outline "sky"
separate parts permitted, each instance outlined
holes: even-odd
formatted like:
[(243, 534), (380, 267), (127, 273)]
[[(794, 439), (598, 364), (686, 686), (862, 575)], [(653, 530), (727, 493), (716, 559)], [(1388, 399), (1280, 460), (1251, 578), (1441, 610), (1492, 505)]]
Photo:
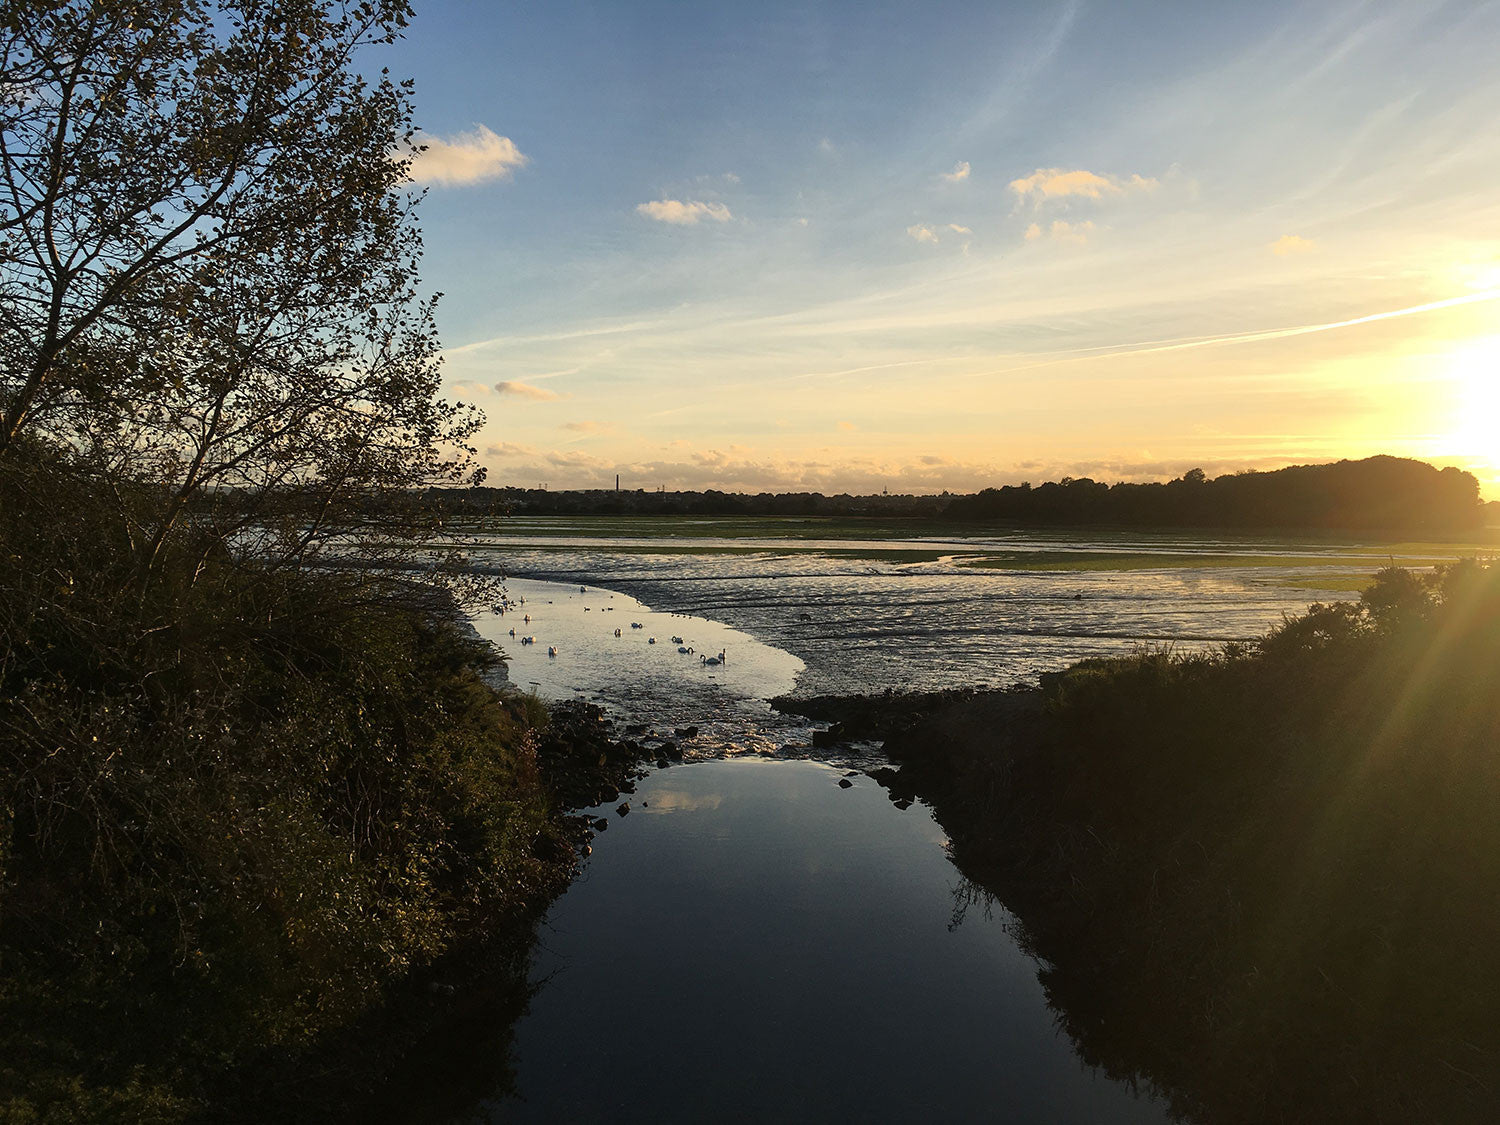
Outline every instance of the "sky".
[(1197, 466), (1211, 474), (1389, 453), (1472, 469), (1488, 499), (1500, 493), (1500, 3), (1059, 2), (920, 3), (491, 3), (419, 1), (412, 26), (378, 61), (416, 82), (424, 283), (438, 292), (446, 393), (487, 412), (478, 450), (494, 485), (639, 488), (922, 493), (1052, 479), (1165, 480)]

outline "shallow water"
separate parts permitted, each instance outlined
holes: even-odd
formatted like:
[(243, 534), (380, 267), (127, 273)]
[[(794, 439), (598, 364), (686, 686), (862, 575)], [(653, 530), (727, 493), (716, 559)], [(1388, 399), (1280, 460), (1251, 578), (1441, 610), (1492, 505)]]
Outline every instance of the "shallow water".
[[(1085, 657), (1120, 654), (1148, 645), (1193, 649), (1254, 637), (1316, 600), (1353, 596), (1294, 586), (1297, 581), (1374, 570), (1384, 559), (1353, 567), (1328, 563), (1352, 548), (1264, 542), (1253, 545), (1210, 538), (997, 537), (990, 539), (748, 539), (563, 536), (538, 532), (495, 542), (473, 554), (476, 561), (514, 575), (594, 586), (633, 596), (658, 611), (682, 613), (724, 624), (801, 660), (793, 691), (800, 696), (1027, 682)], [(1085, 556), (1106, 548), (1164, 560), (1253, 555), (1292, 561), (1274, 566), (1184, 566), (1108, 569), (977, 568), (972, 563), (1003, 550), (1016, 558)], [(549, 694), (549, 677), (530, 675), (536, 661), (501, 636), (502, 646), (518, 663), (512, 678), (523, 687), (534, 677)], [(690, 553), (706, 545), (736, 544), (742, 553)], [(906, 551), (917, 544), (929, 548), (932, 557), (910, 562)], [(574, 677), (572, 685), (594, 691), (588, 677)], [(560, 651), (559, 665), (581, 657), (577, 652)], [(568, 543), (566, 552), (541, 548), (543, 543)]]
[(973, 912), (954, 925), (962, 884), (945, 855), (941, 830), (920, 805), (901, 811), (865, 776), (840, 789), (841, 772), (819, 764), (740, 760), (698, 763), (659, 771), (642, 783), (625, 817), (613, 812), (586, 871), (549, 914), (533, 974), (542, 986), (514, 1033), (515, 1097), (486, 1101), (460, 1121), (834, 1121), (999, 1120), (1065, 1122), (1159, 1122), (1167, 1119), (1162, 1105), (1081, 1066), (1047, 1008), (1033, 963), (1007, 933), (1008, 915)]
[[(674, 740), (689, 757), (752, 753), (798, 753), (809, 741), (810, 729), (804, 721), (773, 712), (766, 700), (793, 691), (805, 666), (799, 658), (721, 623), (706, 618), (653, 610), (626, 594), (588, 586), (512, 578), (507, 584), (508, 595), (518, 603), (503, 614), (485, 613), (474, 619), (477, 631), (508, 654), (508, 674), (514, 686), (553, 699), (582, 698), (601, 705), (623, 722), (644, 724), (650, 733)], [(676, 731), (696, 727), (696, 734), (683, 738)], [(524, 636), (536, 636), (533, 644), (518, 643)]]

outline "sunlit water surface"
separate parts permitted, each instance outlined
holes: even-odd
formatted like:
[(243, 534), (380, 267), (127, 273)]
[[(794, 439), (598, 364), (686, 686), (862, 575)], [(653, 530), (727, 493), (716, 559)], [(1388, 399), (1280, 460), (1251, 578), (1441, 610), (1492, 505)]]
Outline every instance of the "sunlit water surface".
[[(511, 596), (527, 596), (534, 622), (524, 626), (512, 614), (475, 623), (510, 656), (513, 682), (554, 698), (583, 693), (636, 718), (643, 707), (669, 706), (663, 720), (677, 722), (707, 700), (732, 708), (776, 693), (839, 694), (1025, 682), (1086, 657), (1126, 653), (1148, 644), (1186, 650), (1255, 637), (1313, 601), (1346, 595), (1296, 587), (1297, 578), (1345, 573), (1321, 562), (1317, 548), (1295, 547), (1307, 565), (1174, 567), (1166, 559), (1248, 550), (1208, 538), (1149, 542), (1054, 536), (1049, 539), (830, 541), (601, 538), (564, 539), (542, 535), (495, 542), (472, 553), (476, 563), (509, 575)], [(1104, 547), (1164, 555), (1161, 568), (1107, 570), (983, 569), (970, 565), (987, 550), (1085, 556)], [(700, 659), (723, 650), (729, 663), (705, 674)], [(671, 638), (680, 635), (696, 653), (682, 658)], [(530, 584), (539, 578), (564, 584), (550, 593)], [(537, 636), (536, 646), (521, 646), (508, 632)], [(1273, 554), (1293, 549), (1269, 543), (1256, 549)], [(903, 562), (918, 546), (931, 558)], [(742, 553), (719, 552), (737, 542)]]

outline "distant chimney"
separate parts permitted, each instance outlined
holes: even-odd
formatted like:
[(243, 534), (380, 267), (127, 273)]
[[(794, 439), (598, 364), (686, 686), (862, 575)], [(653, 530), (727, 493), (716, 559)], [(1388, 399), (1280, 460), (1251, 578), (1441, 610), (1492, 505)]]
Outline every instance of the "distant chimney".
[(616, 492), (620, 491), (620, 476), (617, 472), (616, 478), (615, 489)]

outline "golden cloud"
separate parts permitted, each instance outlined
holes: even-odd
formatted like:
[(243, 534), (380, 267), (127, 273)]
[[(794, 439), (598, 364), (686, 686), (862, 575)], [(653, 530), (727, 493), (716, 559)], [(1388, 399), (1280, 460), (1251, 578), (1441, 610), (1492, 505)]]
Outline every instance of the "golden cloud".
[(1082, 197), (1096, 200), (1130, 191), (1150, 191), (1159, 186), (1159, 181), (1136, 174), (1126, 178), (1098, 174), (1081, 169), (1073, 170), (1051, 168), (1038, 169), (1029, 176), (1013, 180), (1009, 186), (1017, 195), (1020, 202), (1030, 201), (1037, 205), (1047, 200), (1071, 197)]
[(488, 180), (508, 178), (514, 170), (527, 164), (529, 160), (508, 137), (501, 136), (480, 123), (471, 132), (457, 134), (450, 139), (424, 135), (417, 137), (420, 148), (414, 157), (410, 175), (414, 181), (448, 186), (472, 184)]
[(636, 212), (657, 221), (678, 225), (694, 225), (705, 219), (723, 223), (734, 218), (725, 204), (697, 201), (657, 200), (637, 205)]
[(1285, 256), (1307, 252), (1315, 248), (1315, 242), (1296, 235), (1288, 234), (1269, 244), (1269, 248), (1274, 255)]
[(539, 401), (551, 401), (564, 399), (571, 396), (519, 381), (511, 380), (497, 383), (494, 388), (497, 393), (508, 394)]

